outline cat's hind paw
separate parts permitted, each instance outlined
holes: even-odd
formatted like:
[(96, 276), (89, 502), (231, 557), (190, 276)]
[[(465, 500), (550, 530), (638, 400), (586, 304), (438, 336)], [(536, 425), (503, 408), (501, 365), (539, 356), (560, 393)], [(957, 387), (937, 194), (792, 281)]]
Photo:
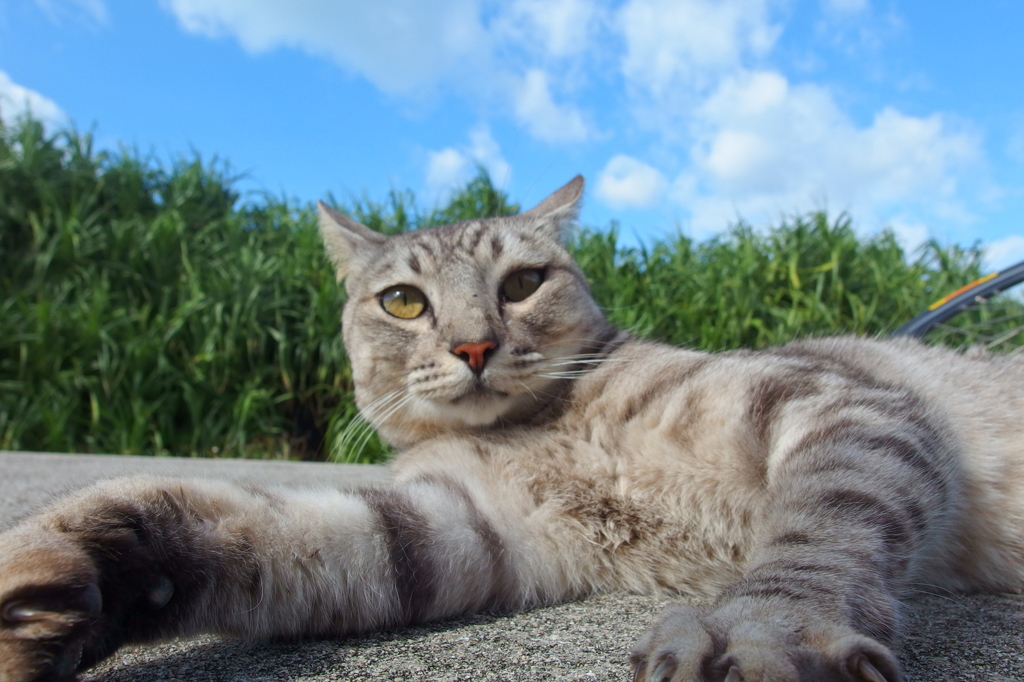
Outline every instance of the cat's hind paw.
[(709, 613), (696, 606), (680, 605), (670, 607), (634, 648), (630, 658), (634, 668), (634, 682), (903, 682), (898, 661), (888, 649), (876, 641), (845, 628), (807, 624), (795, 626), (785, 614), (744, 613), (733, 604), (731, 608)]
[(95, 643), (97, 628), (102, 611), (102, 599), (97, 572), (90, 557), (70, 540), (54, 533), (44, 533), (41, 537), (26, 533), (10, 532), (0, 536), (0, 682), (57, 682), (72, 680)]

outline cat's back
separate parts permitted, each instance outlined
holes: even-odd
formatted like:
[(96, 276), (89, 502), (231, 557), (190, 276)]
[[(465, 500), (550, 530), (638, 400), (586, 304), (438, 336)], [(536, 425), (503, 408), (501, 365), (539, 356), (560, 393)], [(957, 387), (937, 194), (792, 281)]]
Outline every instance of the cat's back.
[(634, 490), (672, 498), (672, 491), (684, 491), (689, 500), (728, 499), (743, 513), (757, 513), (775, 460), (791, 449), (825, 440), (838, 426), (860, 418), (868, 438), (918, 438), (922, 427), (935, 434), (938, 465), (957, 488), (961, 503), (955, 516), (956, 556), (945, 557), (953, 564), (974, 566), (970, 575), (958, 574), (949, 587), (1019, 587), (1024, 579), (1024, 357), (930, 347), (911, 339), (872, 339), (837, 337), (796, 341), (776, 348), (706, 354), (643, 341), (628, 341), (577, 388), (578, 407), (565, 418), (565, 425), (622, 465)]
[(941, 421), (960, 442), (965, 454), (982, 456), (996, 448), (1024, 456), (1024, 354), (992, 354), (976, 348), (965, 352), (925, 345), (910, 338), (878, 339), (847, 336), (800, 340), (769, 349), (706, 353), (635, 339), (627, 340), (576, 387), (574, 411), (565, 419), (568, 424), (581, 423), (589, 430), (597, 424), (624, 426), (638, 421), (649, 429), (666, 420), (666, 411), (688, 415), (682, 420), (692, 425), (703, 412), (714, 414), (716, 423), (744, 417), (754, 429), (763, 429), (792, 401), (824, 408), (838, 400), (878, 389), (901, 393), (920, 401), (931, 418)]
[[(1024, 467), (1024, 354), (991, 353), (979, 347), (958, 351), (939, 346), (927, 346), (912, 338), (880, 339), (864, 339), (850, 336), (793, 342), (778, 351), (798, 355), (829, 357), (865, 372), (871, 381), (905, 390), (921, 399), (935, 418), (945, 422), (966, 462), (974, 465)], [(1020, 478), (1017, 490), (1024, 493), (1024, 478)]]

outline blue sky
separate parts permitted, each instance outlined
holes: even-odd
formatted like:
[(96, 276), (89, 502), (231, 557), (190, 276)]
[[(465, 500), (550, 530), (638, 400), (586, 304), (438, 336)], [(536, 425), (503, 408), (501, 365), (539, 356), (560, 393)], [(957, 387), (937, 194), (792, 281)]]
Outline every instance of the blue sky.
[(627, 238), (653, 239), (680, 230), (699, 239), (712, 236), (740, 217), (758, 226), (811, 209), (847, 210), (866, 234), (889, 225), (910, 249), (932, 236), (944, 243), (985, 243), (994, 268), (1024, 258), (1024, 44), (1024, 2), (1017, 0), (936, 1), (826, 0), (375, 0), (0, 0), (0, 115), (9, 121), (28, 104), (40, 116), (94, 130), (101, 146), (128, 145), (166, 160), (195, 152), (225, 159), (247, 176), (242, 186), (306, 200), (363, 193), (381, 199), (390, 188), (412, 188), (423, 203), (437, 202), (482, 163), (515, 200), (531, 205), (579, 172), (589, 181), (582, 222), (600, 227), (617, 218)]

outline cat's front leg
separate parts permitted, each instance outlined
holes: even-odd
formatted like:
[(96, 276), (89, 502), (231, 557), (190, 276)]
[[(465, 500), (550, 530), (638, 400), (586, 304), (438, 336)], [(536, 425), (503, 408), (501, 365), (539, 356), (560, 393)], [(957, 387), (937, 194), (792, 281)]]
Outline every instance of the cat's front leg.
[(824, 419), (794, 412), (794, 423), (814, 425), (776, 429), (778, 447), (769, 454), (765, 481), (765, 502), (744, 576), (705, 607), (680, 606), (670, 609), (640, 643), (632, 655), (637, 681), (664, 682), (899, 682), (903, 679), (897, 659), (889, 648), (899, 636), (901, 601), (953, 544), (959, 505), (958, 469), (949, 438), (931, 423), (926, 410), (909, 395), (877, 388), (844, 401), (836, 400)]
[[(455, 478), (423, 478), (387, 487), (352, 490), (275, 490), (208, 481), (180, 481), (139, 477), (107, 482), (85, 489), (0, 535), (0, 682), (70, 679), (124, 644), (206, 632), (253, 637), (290, 637), (342, 635), (427, 621), (490, 608), (514, 608), (559, 598), (562, 574), (531, 554), (525, 522), (509, 505), (513, 494)], [(502, 514), (491, 508), (489, 500), (502, 500)]]
[(236, 608), (248, 600), (239, 592), (259, 574), (259, 561), (241, 518), (259, 510), (259, 504), (245, 499), (242, 489), (226, 484), (162, 480), (141, 477), (108, 482), (87, 488), (0, 535), (0, 682), (73, 679), (74, 673), (106, 657), (124, 643), (151, 640), (208, 629), (218, 607)]

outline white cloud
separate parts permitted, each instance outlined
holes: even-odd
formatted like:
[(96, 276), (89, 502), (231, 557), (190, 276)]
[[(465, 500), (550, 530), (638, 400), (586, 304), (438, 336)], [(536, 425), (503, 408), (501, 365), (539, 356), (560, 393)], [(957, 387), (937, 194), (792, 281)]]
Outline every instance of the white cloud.
[(7, 125), (14, 123), (18, 118), (29, 112), (36, 118), (50, 125), (60, 125), (66, 121), (66, 115), (54, 101), (34, 91), (16, 83), (4, 72), (0, 70), (0, 119)]
[(364, 2), (360, 0), (341, 0), (327, 3), (317, 0), (161, 0), (162, 4), (173, 13), (186, 31), (211, 37), (235, 36), (246, 50), (257, 54), (283, 46), (300, 48), (313, 55), (328, 57), (341, 67), (365, 77), (387, 93), (405, 95), (414, 94), (432, 86), (443, 76), (460, 70), (460, 66), (486, 57), (486, 34), (480, 22), (478, 0), (392, 0), (388, 2)]
[(549, 57), (560, 58), (583, 53), (591, 44), (591, 38), (600, 13), (596, 3), (589, 0), (516, 0), (507, 4), (505, 13), (498, 16), (492, 25), (492, 29), (507, 41), (513, 41), (519, 44), (535, 44), (536, 51)]
[(668, 184), (664, 176), (656, 169), (630, 156), (619, 154), (610, 159), (598, 177), (596, 192), (598, 198), (613, 208), (649, 208), (662, 199)]
[(429, 191), (436, 197), (441, 197), (455, 187), (467, 181), (475, 171), (475, 166), (482, 166), (487, 170), (496, 186), (506, 187), (512, 173), (510, 165), (502, 155), (498, 143), (494, 140), (488, 125), (480, 123), (469, 131), (469, 144), (459, 149), (450, 147), (434, 152), (429, 152), (427, 160), (426, 183)]
[[(386, 93), (406, 97), (424, 97), (442, 85), (477, 101), (510, 109), (516, 119), (531, 135), (546, 142), (578, 142), (590, 137), (590, 128), (583, 114), (574, 104), (557, 102), (552, 92), (556, 81), (551, 74), (556, 62), (583, 54), (591, 43), (598, 12), (593, 0), (523, 0), (486, 7), (492, 15), (484, 22), (484, 0), (391, 0), (384, 2), (296, 0), (160, 0), (164, 7), (174, 14), (184, 31), (209, 37), (232, 36), (248, 51), (259, 54), (279, 47), (299, 48), (310, 54), (327, 58), (346, 70), (365, 78)], [(545, 63), (545, 69), (529, 66), (534, 63)]]
[(551, 93), (547, 74), (539, 69), (530, 69), (522, 81), (516, 97), (514, 106), (517, 119), (533, 136), (543, 141), (552, 143), (581, 142), (591, 136), (590, 128), (579, 110), (571, 105), (555, 103)]
[(707, 85), (714, 76), (740, 66), (744, 57), (765, 55), (775, 43), (781, 31), (780, 27), (769, 20), (766, 0), (630, 0), (619, 10), (618, 23), (626, 42), (626, 51), (622, 61), (622, 71), (629, 82), (656, 96), (662, 96), (678, 88), (693, 89)]
[(488, 171), (493, 181), (500, 186), (506, 186), (511, 174), (511, 166), (502, 155), (498, 143), (494, 140), (489, 127), (485, 124), (478, 124), (469, 133), (470, 142), (469, 155), (474, 161), (484, 166)]
[(723, 80), (717, 90), (695, 111), (693, 164), (676, 183), (675, 197), (690, 208), (696, 231), (719, 230), (739, 213), (753, 220), (806, 206), (809, 202), (826, 200), (834, 206), (872, 216), (879, 225), (887, 212), (910, 205), (937, 216), (960, 221), (971, 219), (960, 199), (960, 187), (982, 158), (981, 141), (973, 133), (955, 128), (941, 114), (914, 118), (889, 107), (879, 111), (869, 125), (858, 126), (841, 111), (827, 88), (809, 84), (792, 86), (782, 75), (772, 72), (739, 73)]
[(463, 181), (467, 175), (470, 161), (467, 155), (454, 148), (450, 147), (436, 152), (429, 152), (426, 179), (426, 183), (431, 190), (438, 193), (448, 189)]
[(1024, 260), (1024, 235), (1012, 235), (991, 243), (985, 246), (985, 261), (987, 266), (995, 271)]
[(926, 224), (910, 220), (905, 220), (901, 218), (893, 218), (888, 221), (887, 226), (894, 234), (905, 254), (912, 256), (931, 238), (931, 232)]

